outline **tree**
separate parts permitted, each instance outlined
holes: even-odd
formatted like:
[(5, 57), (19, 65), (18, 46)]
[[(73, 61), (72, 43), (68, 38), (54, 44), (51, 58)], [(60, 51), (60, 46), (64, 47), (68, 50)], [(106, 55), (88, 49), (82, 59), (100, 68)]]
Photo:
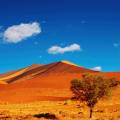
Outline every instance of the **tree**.
[(120, 82), (113, 78), (106, 78), (103, 76), (97, 75), (83, 74), (81, 80), (75, 79), (77, 80), (72, 80), (71, 83), (71, 89), (74, 95), (74, 98), (81, 101), (84, 101), (86, 104), (90, 109), (90, 118), (92, 118), (92, 115), (93, 109), (97, 102), (102, 98), (109, 95), (110, 92), (113, 87), (117, 86)]

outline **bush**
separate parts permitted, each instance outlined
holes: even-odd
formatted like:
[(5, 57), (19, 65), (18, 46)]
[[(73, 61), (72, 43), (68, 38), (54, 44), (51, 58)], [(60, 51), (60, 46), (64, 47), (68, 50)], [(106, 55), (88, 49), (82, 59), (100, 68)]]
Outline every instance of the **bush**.
[(58, 118), (54, 115), (56, 114), (46, 113), (41, 113), (39, 114), (35, 114), (34, 117), (38, 118), (42, 118), (51, 119), (53, 120)]

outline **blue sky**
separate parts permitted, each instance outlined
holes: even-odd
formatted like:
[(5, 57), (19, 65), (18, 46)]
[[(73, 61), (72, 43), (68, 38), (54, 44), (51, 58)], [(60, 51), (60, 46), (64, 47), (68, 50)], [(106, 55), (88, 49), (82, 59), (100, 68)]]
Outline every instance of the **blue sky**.
[(0, 7), (0, 73), (6, 72), (12, 70), (18, 69), (35, 63), (37, 64), (41, 63), (44, 64), (62, 60), (68, 60), (75, 63), (88, 68), (92, 68), (99, 69), (103, 71), (120, 71), (120, 9), (120, 0), (1, 0)]

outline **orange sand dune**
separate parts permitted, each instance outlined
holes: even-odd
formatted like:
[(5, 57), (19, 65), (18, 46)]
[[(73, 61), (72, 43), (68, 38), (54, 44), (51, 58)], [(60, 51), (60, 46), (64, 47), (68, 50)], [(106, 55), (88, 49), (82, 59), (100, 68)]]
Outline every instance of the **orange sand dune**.
[[(120, 73), (118, 72), (114, 73), (114, 72), (109, 73), (111, 72), (106, 73), (98, 72), (74, 65), (74, 64), (67, 61), (60, 61), (62, 62), (51, 63), (53, 64), (41, 65), (33, 65), (23, 69), (16, 71), (12, 73), (0, 76), (0, 80), (2, 81), (2, 80), (9, 84), (3, 85), (1, 83), (0, 88), (0, 95), (1, 101), (10, 102), (29, 102), (43, 100), (64, 100), (70, 98), (72, 94), (71, 95), (70, 87), (70, 83), (72, 79), (76, 79), (80, 78), (83, 73), (101, 74), (106, 76), (120, 78)], [(115, 94), (119, 94), (120, 97), (120, 94), (115, 92)]]

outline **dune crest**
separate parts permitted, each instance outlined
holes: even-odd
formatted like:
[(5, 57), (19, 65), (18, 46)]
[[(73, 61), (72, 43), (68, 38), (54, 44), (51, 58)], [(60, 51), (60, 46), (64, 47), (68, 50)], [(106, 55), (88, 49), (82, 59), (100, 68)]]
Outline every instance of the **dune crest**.
[(66, 60), (62, 60), (64, 61), (60, 61), (63, 63), (75, 66), (76, 66), (80, 67), (78, 65)]

